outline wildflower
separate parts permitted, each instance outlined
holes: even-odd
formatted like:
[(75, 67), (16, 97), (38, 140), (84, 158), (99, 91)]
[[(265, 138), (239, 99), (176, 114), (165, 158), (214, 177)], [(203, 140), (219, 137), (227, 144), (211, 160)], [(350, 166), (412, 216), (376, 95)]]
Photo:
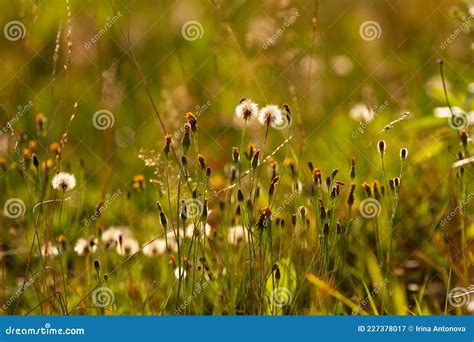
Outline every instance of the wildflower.
[(53, 160), (49, 159), (45, 161), (43, 161), (42, 166), (42, 170), (44, 171), (51, 168), (53, 165)]
[(110, 246), (114, 246), (119, 243), (120, 237), (128, 237), (132, 235), (127, 227), (110, 227), (102, 233), (101, 238), (107, 249)]
[(211, 227), (207, 222), (205, 225), (203, 230), (202, 224), (201, 221), (200, 223), (196, 225), (196, 230), (194, 224), (191, 224), (186, 227), (185, 236), (186, 237), (190, 239), (192, 239), (194, 235), (199, 236), (199, 234), (201, 239), (205, 238), (210, 236), (211, 232)]
[(145, 177), (142, 175), (135, 175), (133, 178), (132, 186), (134, 189), (143, 190), (145, 187)]
[(134, 239), (130, 237), (119, 236), (119, 242), (116, 249), (117, 253), (122, 256), (130, 256), (135, 254), (140, 250), (138, 242)]
[(243, 227), (239, 225), (240, 226), (230, 227), (228, 233), (228, 243), (232, 245), (236, 245), (236, 246), (242, 243), (246, 243), (248, 240), (248, 231)]
[(234, 163), (238, 163), (240, 156), (240, 155), (239, 151), (237, 147), (233, 147), (232, 150), (232, 158)]
[(76, 243), (74, 247), (74, 251), (80, 256), (86, 255), (90, 253), (95, 253), (95, 252), (97, 248), (97, 239), (93, 238), (90, 239), (80, 238)]
[(43, 132), (45, 123), (47, 122), (46, 117), (41, 113), (37, 113), (35, 117), (36, 126), (38, 135), (41, 136)]
[(57, 247), (50, 242), (48, 240), (41, 248), (41, 255), (45, 256), (54, 257), (58, 255), (59, 253), (59, 251)]
[(29, 141), (28, 142), (28, 148), (32, 151), (36, 151), (38, 145), (36, 140), (31, 140)]
[(252, 169), (254, 169), (258, 166), (259, 162), (259, 160), (260, 150), (257, 150), (253, 156), (252, 159), (251, 163)]
[(191, 127), (192, 132), (196, 132), (197, 130), (197, 120), (194, 114), (190, 112), (186, 113), (186, 119), (187, 119), (189, 124)]
[(203, 155), (199, 154), (198, 156), (198, 160), (201, 168), (202, 170), (206, 170), (206, 164), (205, 159)]
[(374, 111), (368, 106), (367, 105), (362, 103), (358, 103), (351, 108), (349, 112), (349, 116), (354, 120), (360, 122), (370, 122), (374, 119), (375, 115)]
[(184, 126), (184, 133), (183, 137), (182, 142), (183, 153), (186, 154), (189, 148), (191, 143), (190, 138), (190, 132), (191, 126), (187, 122)]
[(56, 154), (57, 155), (58, 155), (60, 151), (60, 147), (59, 143), (52, 143), (50, 146), (50, 150)]
[(186, 272), (183, 268), (182, 266), (176, 268), (174, 274), (177, 279), (182, 278), (180, 279), (185, 279), (186, 277)]
[(61, 190), (65, 192), (66, 191), (71, 190), (75, 187), (76, 183), (76, 179), (75, 179), (74, 175), (67, 173), (63, 172), (59, 172), (53, 177), (52, 184), (53, 188), (57, 190)]
[(142, 247), (143, 253), (145, 255), (151, 257), (164, 254), (166, 251), (166, 241), (163, 239), (155, 239), (155, 240)]
[(268, 206), (261, 210), (261, 212), (257, 223), (257, 227), (260, 229), (262, 229), (268, 225), (271, 221), (272, 209)]
[(260, 111), (258, 115), (258, 120), (259, 120), (261, 124), (265, 125), (266, 127), (273, 126), (271, 127), (276, 127), (280, 126), (284, 124), (284, 119), (283, 121), (282, 113), (279, 107), (275, 105), (268, 105), (263, 108)]
[(239, 103), (235, 109), (235, 113), (237, 117), (247, 121), (251, 120), (254, 117), (258, 115), (258, 105), (249, 99), (242, 99)]

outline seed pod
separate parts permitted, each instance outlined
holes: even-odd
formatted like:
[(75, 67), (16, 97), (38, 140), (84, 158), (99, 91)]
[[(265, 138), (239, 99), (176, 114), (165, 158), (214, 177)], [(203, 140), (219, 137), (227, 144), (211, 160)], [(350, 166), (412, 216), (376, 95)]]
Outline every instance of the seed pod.
[(363, 185), (365, 191), (368, 197), (371, 197), (372, 195), (370, 185), (366, 182), (364, 182)]
[(378, 143), (378, 148), (379, 152), (383, 157), (383, 155), (385, 152), (386, 148), (386, 144), (384, 140), (380, 140)]
[(258, 149), (253, 156), (251, 163), (252, 169), (256, 169), (257, 165), (258, 167), (259, 160), (259, 156), (260, 152)]
[(208, 214), (208, 200), (204, 200), (203, 208), (202, 217), (206, 223), (207, 220)]
[(233, 147), (232, 150), (232, 158), (234, 163), (238, 163), (239, 161), (240, 155), (239, 150), (235, 147)]
[(329, 224), (327, 223), (325, 223), (323, 229), (323, 233), (324, 235), (328, 235), (329, 231)]
[(243, 202), (244, 200), (244, 196), (240, 188), (238, 190), (237, 197), (239, 202)]
[(400, 151), (400, 158), (401, 160), (405, 160), (407, 158), (408, 154), (408, 149), (406, 148), (402, 148)]
[(394, 180), (394, 185), (397, 189), (400, 185), (400, 179), (399, 177), (395, 177)]
[(199, 154), (198, 157), (198, 159), (201, 169), (204, 170), (206, 169), (206, 164), (205, 159), (203, 155)]
[(336, 234), (338, 234), (338, 235), (342, 233), (342, 229), (341, 222), (338, 220), (336, 223)]
[(187, 210), (186, 201), (182, 200), (181, 202), (181, 206), (180, 217), (184, 222), (187, 218)]
[(98, 260), (94, 260), (94, 267), (97, 272), (100, 270), (100, 264)]
[(172, 142), (172, 136), (168, 134), (165, 137), (165, 141), (164, 152), (165, 156), (169, 156), (168, 155), (170, 151), (170, 147)]
[(36, 155), (36, 154), (33, 153), (32, 157), (33, 161), (33, 163), (36, 169), (38, 169), (39, 165), (39, 161)]
[(189, 112), (187, 113), (186, 114), (186, 118), (188, 121), (189, 125), (190, 125), (193, 132), (196, 132), (197, 130), (197, 120), (193, 113)]
[(279, 269), (278, 265), (274, 264), (276, 265), (273, 266), (275, 270), (275, 280), (278, 281), (281, 279), (280, 269)]
[(354, 199), (354, 193), (356, 186), (355, 184), (352, 184), (351, 187), (347, 203), (350, 207), (351, 206), (354, 204), (355, 197)]
[(394, 191), (395, 187), (393, 179), (390, 179), (389, 182), (389, 186), (392, 191), (393, 189)]
[(460, 138), (463, 146), (465, 147), (467, 146), (468, 136), (465, 130), (462, 130), (460, 133)]
[(185, 130), (182, 142), (183, 153), (186, 154), (189, 148), (191, 143), (190, 138), (190, 126), (187, 122), (184, 126), (184, 130)]
[(313, 163), (310, 161), (308, 161), (308, 165), (310, 172), (313, 172), (314, 168)]
[(350, 175), (351, 179), (354, 179), (356, 175), (356, 174), (355, 157), (352, 157), (351, 162), (351, 170)]
[(296, 226), (297, 220), (297, 216), (296, 214), (292, 214), (291, 219), (292, 225), (295, 226)]

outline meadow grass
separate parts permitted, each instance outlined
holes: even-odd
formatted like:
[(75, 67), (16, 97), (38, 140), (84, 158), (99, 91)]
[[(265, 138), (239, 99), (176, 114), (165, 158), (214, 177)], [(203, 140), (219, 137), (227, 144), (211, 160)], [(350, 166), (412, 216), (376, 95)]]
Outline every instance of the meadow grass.
[[(0, 147), (1, 253), (2, 266), (0, 298), (3, 314), (120, 315), (383, 315), (468, 314), (474, 310), (470, 294), (473, 284), (473, 164), (472, 127), (473, 95), (471, 47), (455, 29), (469, 20), (474, 5), (462, 1), (443, 4), (426, 0), (424, 5), (435, 13), (417, 35), (409, 27), (422, 22), (422, 11), (403, 1), (397, 6), (418, 16), (397, 18), (398, 31), (381, 15), (389, 10), (385, 5), (372, 9), (381, 37), (372, 38), (361, 28), (370, 21), (358, 12), (371, 8), (368, 1), (357, 5), (347, 0), (329, 4), (314, 1), (236, 5), (225, 3), (130, 3), (130, 7), (114, 1), (94, 5), (73, 1), (58, 2), (58, 6), (43, 4), (19, 11), (15, 7), (5, 16), (20, 16), (25, 36), (2, 41), (3, 76)], [(454, 34), (453, 43), (440, 51), (432, 49)], [(196, 24), (184, 9), (201, 13)], [(429, 35), (428, 44), (420, 48), (419, 40)], [(449, 23), (441, 9), (450, 9)], [(394, 43), (400, 43), (400, 49), (389, 50)]]

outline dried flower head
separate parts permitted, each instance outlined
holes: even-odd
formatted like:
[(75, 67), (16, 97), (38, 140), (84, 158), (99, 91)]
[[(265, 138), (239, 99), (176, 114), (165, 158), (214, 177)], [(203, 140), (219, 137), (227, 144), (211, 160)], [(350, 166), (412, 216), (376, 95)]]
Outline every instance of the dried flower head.
[(247, 121), (251, 120), (254, 117), (258, 115), (258, 105), (250, 100), (251, 99), (242, 99), (235, 109), (235, 113), (237, 117)]

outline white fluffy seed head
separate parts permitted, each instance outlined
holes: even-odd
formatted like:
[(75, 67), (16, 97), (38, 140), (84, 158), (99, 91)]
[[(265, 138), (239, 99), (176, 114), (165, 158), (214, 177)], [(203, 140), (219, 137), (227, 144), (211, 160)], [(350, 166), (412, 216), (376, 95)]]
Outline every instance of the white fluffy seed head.
[(258, 115), (258, 119), (260, 123), (268, 127), (268, 126), (272, 126), (273, 127), (282, 125), (284, 123), (281, 109), (277, 106), (275, 105), (268, 105), (263, 108), (260, 111)]
[(53, 177), (52, 182), (53, 189), (65, 191), (71, 190), (75, 187), (76, 183), (76, 180), (74, 175), (64, 172), (59, 172)]
[(249, 99), (242, 99), (235, 109), (235, 112), (236, 116), (246, 121), (250, 120), (254, 117), (258, 115), (258, 110), (259, 112), (258, 106), (256, 103)]

